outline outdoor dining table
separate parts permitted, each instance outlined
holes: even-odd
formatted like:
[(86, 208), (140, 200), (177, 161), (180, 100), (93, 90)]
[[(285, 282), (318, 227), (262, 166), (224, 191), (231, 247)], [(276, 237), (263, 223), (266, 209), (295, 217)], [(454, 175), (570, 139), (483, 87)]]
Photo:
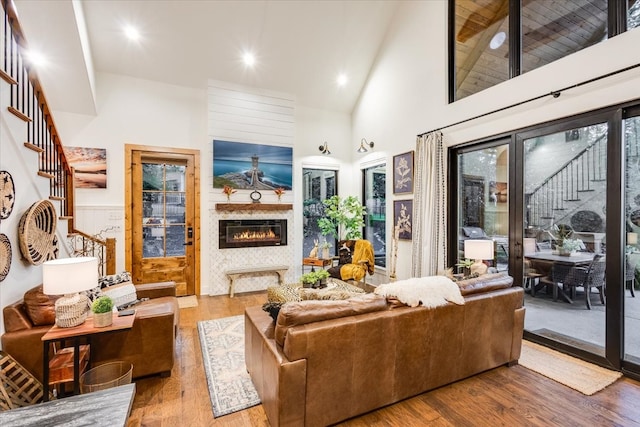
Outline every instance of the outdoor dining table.
[[(531, 260), (537, 260), (551, 262), (552, 264), (551, 270), (549, 274), (549, 280), (553, 281), (553, 268), (558, 264), (566, 265), (572, 267), (589, 265), (594, 260), (595, 253), (589, 252), (577, 252), (569, 256), (559, 255), (550, 251), (542, 251), (531, 254), (525, 255), (525, 258)], [(565, 293), (563, 288), (557, 285), (562, 281), (553, 282), (553, 299), (555, 302), (558, 297), (558, 289), (561, 295), (566, 301), (571, 303), (572, 299)]]

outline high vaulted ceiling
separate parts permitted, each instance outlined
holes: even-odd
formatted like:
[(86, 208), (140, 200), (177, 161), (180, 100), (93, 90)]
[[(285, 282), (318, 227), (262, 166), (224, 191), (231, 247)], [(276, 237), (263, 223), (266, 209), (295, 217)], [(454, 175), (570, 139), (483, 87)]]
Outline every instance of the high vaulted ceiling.
[[(350, 112), (356, 103), (399, 2), (358, 0), (346, 1), (224, 1), (202, 0), (193, 1), (143, 0), (122, 1), (112, 0), (14, 0), (29, 46), (40, 50), (49, 57), (49, 67), (38, 71), (52, 109), (88, 114), (95, 114), (93, 75), (88, 69), (93, 64), (95, 71), (112, 73), (194, 88), (205, 88), (207, 78), (295, 95), (300, 105), (340, 112)], [(123, 28), (127, 24), (138, 26), (143, 38), (136, 44), (124, 38)], [(258, 61), (253, 69), (247, 68), (240, 59), (244, 51), (252, 51)], [(339, 73), (345, 73), (350, 81), (340, 89), (335, 81)], [(86, 23), (86, 38), (82, 33)]]

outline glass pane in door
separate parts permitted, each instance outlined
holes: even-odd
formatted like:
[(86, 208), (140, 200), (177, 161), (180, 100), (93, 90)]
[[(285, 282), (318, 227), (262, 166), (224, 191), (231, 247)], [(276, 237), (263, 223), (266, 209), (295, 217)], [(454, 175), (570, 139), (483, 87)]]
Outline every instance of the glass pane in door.
[(599, 355), (604, 356), (605, 334), (605, 273), (604, 268), (606, 256), (606, 200), (607, 124), (603, 123), (532, 138), (524, 140), (524, 208), (523, 229), (525, 302), (527, 310), (525, 329), (540, 336)]
[(143, 189), (142, 194), (143, 216), (143, 231), (142, 254), (144, 258), (185, 256), (185, 207), (186, 193), (185, 185), (186, 167), (181, 165), (174, 165), (150, 163), (143, 163), (142, 168)]
[[(310, 169), (304, 168), (303, 174), (303, 257), (307, 257), (313, 248), (316, 240), (320, 245), (324, 242), (326, 238), (322, 233), (317, 223), (319, 219), (324, 217), (324, 206), (323, 201), (337, 194), (337, 170)], [(329, 255), (333, 256), (335, 252), (336, 240), (330, 237)]]
[[(509, 197), (508, 167), (509, 159), (508, 144), (463, 153), (458, 156), (458, 171), (459, 193), (458, 216), (459, 220), (458, 233), (458, 256), (457, 261), (458, 273), (465, 274), (481, 273), (485, 271), (508, 271)], [(475, 246), (485, 253), (478, 259), (478, 252), (474, 251)]]
[(636, 363), (640, 363), (640, 308), (640, 292), (638, 280), (640, 276), (640, 246), (638, 240), (640, 232), (640, 117), (625, 119), (624, 126), (625, 160), (625, 180), (626, 184), (625, 195), (626, 235), (624, 300), (625, 326), (624, 324), (625, 335), (624, 339), (625, 359)]

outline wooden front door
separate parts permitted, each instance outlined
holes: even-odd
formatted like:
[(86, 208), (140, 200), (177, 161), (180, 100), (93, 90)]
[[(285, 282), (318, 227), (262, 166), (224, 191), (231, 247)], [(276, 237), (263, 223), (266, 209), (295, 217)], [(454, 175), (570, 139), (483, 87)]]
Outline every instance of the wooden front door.
[(199, 294), (199, 152), (195, 150), (187, 150), (126, 145), (127, 177), (126, 197), (128, 201), (125, 211), (126, 229), (126, 269), (132, 273), (132, 281), (137, 284), (172, 280), (176, 282), (178, 296)]

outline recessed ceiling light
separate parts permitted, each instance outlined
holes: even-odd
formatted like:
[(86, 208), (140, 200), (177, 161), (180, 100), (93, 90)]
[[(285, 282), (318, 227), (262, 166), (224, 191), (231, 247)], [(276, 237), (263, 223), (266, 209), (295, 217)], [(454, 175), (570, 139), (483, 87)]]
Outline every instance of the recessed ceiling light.
[(124, 32), (127, 37), (128, 38), (133, 41), (136, 41), (140, 39), (140, 33), (136, 27), (129, 25), (124, 28)]
[(252, 67), (255, 63), (255, 56), (250, 52), (245, 52), (243, 56), (243, 60), (246, 66)]
[(506, 38), (506, 33), (502, 31), (494, 35), (490, 42), (490, 48), (495, 50), (499, 48), (505, 42)]
[(337, 83), (339, 87), (345, 86), (348, 80), (347, 76), (343, 73), (337, 77)]

